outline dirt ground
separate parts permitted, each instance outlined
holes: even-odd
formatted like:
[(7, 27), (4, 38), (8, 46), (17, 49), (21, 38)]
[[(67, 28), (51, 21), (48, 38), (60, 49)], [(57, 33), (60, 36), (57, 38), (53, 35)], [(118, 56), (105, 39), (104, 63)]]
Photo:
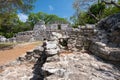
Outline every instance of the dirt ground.
[(0, 53), (0, 66), (5, 64), (9, 62), (14, 60), (20, 56), (26, 53), (26, 51), (31, 50), (40, 44), (40, 42), (31, 42), (33, 43), (28, 43), (20, 44), (16, 45), (13, 49), (5, 50), (1, 50)]

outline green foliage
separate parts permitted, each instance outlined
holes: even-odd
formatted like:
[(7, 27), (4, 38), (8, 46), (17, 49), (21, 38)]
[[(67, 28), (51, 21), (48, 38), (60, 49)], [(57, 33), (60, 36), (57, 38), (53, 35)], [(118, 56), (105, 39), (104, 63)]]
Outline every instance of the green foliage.
[(52, 14), (48, 14), (41, 12), (37, 12), (39, 13), (30, 13), (30, 16), (29, 14), (27, 22), (33, 27), (36, 23), (40, 21), (40, 20), (45, 21), (45, 24), (56, 23), (54, 22), (61, 23), (68, 23), (68, 21), (66, 19), (58, 17), (58, 16)]
[(12, 35), (13, 37), (15, 33), (23, 31), (30, 30), (32, 29), (28, 23), (21, 22), (19, 19), (17, 14), (13, 12), (14, 13), (6, 14), (8, 13), (4, 14), (0, 14), (0, 35), (2, 35), (8, 38), (12, 37)]
[[(79, 15), (77, 15), (77, 18), (74, 16), (73, 15), (71, 21), (75, 24), (73, 26), (75, 27), (79, 25), (92, 24), (96, 23), (103, 18), (107, 17), (108, 16), (113, 14), (118, 13), (120, 12), (120, 8), (117, 7), (112, 5), (107, 5), (104, 3), (100, 1), (102, 0), (98, 0), (98, 3), (95, 3), (90, 6), (87, 11), (80, 11)], [(116, 3), (120, 4), (120, 0), (118, 0), (118, 2)], [(77, 8), (81, 8), (79, 7), (81, 6), (77, 7)], [(91, 12), (92, 16), (90, 14)]]
[(5, 12), (9, 13), (14, 11), (18, 11), (22, 12), (27, 13), (31, 10), (33, 9), (33, 3), (37, 0), (0, 0), (0, 13), (7, 13)]
[(104, 13), (105, 8), (105, 4), (103, 3), (97, 3), (99, 4), (95, 4), (91, 5), (91, 7), (89, 9), (90, 12), (96, 16), (100, 16), (98, 17), (102, 16), (103, 12)]
[(25, 31), (30, 30), (32, 30), (34, 26), (34, 23), (35, 25), (38, 21), (42, 20), (45, 21), (46, 24), (51, 23), (57, 22), (68, 23), (68, 21), (66, 19), (58, 17), (58, 16), (50, 14), (52, 15), (50, 15), (42, 12), (36, 13), (30, 13), (29, 17), (27, 21), (28, 22), (21, 22), (19, 19), (17, 14), (15, 13), (17, 12), (13, 12), (11, 13), (7, 14), (9, 13), (3, 13), (5, 14), (1, 13), (0, 16), (0, 35), (2, 35), (8, 38), (13, 37), (16, 33)]
[(15, 33), (23, 31), (30, 30), (32, 29), (30, 25), (28, 24), (30, 23), (24, 23), (19, 20), (17, 13), (18, 12), (28, 13), (31, 9), (32, 11), (33, 5), (33, 3), (37, 0), (0, 0), (0, 35), (2, 35), (8, 38), (12, 37)]
[(109, 8), (106, 8), (103, 16), (104, 17), (117, 13), (119, 13), (120, 12), (120, 8), (110, 6)]

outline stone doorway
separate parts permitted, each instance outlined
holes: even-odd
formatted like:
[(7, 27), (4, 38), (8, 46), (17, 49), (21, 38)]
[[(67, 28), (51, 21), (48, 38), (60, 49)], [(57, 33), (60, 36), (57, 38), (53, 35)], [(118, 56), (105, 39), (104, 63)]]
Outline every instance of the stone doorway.
[(58, 24), (58, 30), (61, 30), (61, 24)]

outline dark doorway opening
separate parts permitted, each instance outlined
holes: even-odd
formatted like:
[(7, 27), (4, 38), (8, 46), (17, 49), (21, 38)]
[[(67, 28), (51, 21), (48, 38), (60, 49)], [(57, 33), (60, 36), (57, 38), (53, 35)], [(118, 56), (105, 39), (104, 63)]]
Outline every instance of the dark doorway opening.
[(61, 26), (62, 25), (58, 24), (58, 30), (61, 30)]

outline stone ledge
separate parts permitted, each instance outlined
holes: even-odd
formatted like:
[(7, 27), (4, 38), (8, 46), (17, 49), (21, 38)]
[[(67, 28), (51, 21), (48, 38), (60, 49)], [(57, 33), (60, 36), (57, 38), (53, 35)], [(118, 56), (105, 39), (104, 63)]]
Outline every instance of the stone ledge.
[(93, 42), (90, 46), (89, 51), (90, 51), (94, 54), (98, 56), (107, 60), (116, 61), (120, 61), (120, 48), (112, 48), (107, 46), (103, 43), (99, 42)]

